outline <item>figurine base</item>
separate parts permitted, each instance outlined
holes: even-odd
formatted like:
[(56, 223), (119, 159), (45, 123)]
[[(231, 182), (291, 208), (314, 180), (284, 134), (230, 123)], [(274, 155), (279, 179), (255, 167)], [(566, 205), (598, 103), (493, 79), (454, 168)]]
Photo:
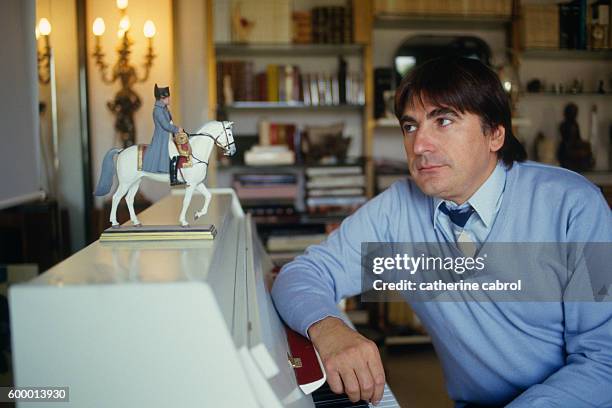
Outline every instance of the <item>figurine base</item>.
[(122, 226), (118, 228), (109, 227), (100, 235), (100, 242), (137, 241), (156, 241), (179, 240), (213, 240), (216, 235), (216, 230), (213, 224), (206, 225), (190, 226), (186, 227), (171, 225)]

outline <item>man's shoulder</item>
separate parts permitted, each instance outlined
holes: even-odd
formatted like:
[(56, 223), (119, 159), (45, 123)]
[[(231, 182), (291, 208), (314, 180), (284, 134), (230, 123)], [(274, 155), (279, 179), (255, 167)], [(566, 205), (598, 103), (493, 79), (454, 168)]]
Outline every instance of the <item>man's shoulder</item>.
[(552, 193), (575, 194), (585, 194), (600, 193), (598, 188), (584, 176), (570, 170), (556, 166), (549, 165), (530, 161), (515, 163), (513, 167), (510, 171), (514, 171), (518, 176), (516, 181), (521, 188), (531, 187), (540, 190), (547, 190)]

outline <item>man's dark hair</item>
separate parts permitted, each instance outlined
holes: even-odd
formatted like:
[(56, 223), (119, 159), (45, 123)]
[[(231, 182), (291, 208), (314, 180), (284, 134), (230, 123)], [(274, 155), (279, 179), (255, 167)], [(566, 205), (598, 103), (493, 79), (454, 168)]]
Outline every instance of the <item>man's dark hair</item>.
[(443, 57), (430, 60), (416, 67), (403, 78), (396, 92), (394, 106), (398, 121), (402, 116), (406, 106), (413, 106), (417, 103), (423, 105), (425, 101), (435, 106), (452, 108), (462, 113), (469, 112), (480, 117), (483, 133), (487, 134), (502, 124), (505, 130), (505, 138), (503, 146), (497, 153), (499, 157), (509, 169), (515, 161), (524, 161), (527, 156), (525, 149), (512, 133), (511, 114), (509, 97), (505, 92), (497, 75), (489, 68), (478, 60), (461, 57)]

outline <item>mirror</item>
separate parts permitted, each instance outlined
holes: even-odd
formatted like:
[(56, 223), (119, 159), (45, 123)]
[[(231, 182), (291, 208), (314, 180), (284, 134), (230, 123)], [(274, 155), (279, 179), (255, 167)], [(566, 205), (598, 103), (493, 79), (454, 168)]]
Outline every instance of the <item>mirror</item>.
[(456, 36), (418, 35), (409, 38), (401, 44), (394, 56), (393, 63), (393, 71), (396, 86), (398, 85), (402, 77), (413, 67), (426, 61), (438, 57), (452, 55), (478, 59), (490, 67), (491, 54), (491, 50), (487, 43), (479, 38), (471, 36)]

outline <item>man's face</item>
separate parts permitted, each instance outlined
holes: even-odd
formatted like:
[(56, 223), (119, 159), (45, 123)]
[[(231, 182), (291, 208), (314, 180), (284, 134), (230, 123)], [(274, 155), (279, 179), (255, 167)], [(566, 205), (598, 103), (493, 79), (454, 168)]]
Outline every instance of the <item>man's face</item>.
[(412, 106), (407, 106), (400, 121), (410, 172), (417, 186), (426, 194), (461, 204), (468, 200), (492, 172), (497, 162), (496, 152), (502, 147), (504, 138), (504, 129), (501, 125), (487, 135), (483, 133), (480, 118), (476, 115), (468, 112), (462, 113), (452, 108), (429, 105), (426, 101), (424, 106), (417, 102)]
[(171, 105), (170, 104), (170, 97), (168, 96), (166, 97), (161, 98), (162, 102), (167, 106)]

